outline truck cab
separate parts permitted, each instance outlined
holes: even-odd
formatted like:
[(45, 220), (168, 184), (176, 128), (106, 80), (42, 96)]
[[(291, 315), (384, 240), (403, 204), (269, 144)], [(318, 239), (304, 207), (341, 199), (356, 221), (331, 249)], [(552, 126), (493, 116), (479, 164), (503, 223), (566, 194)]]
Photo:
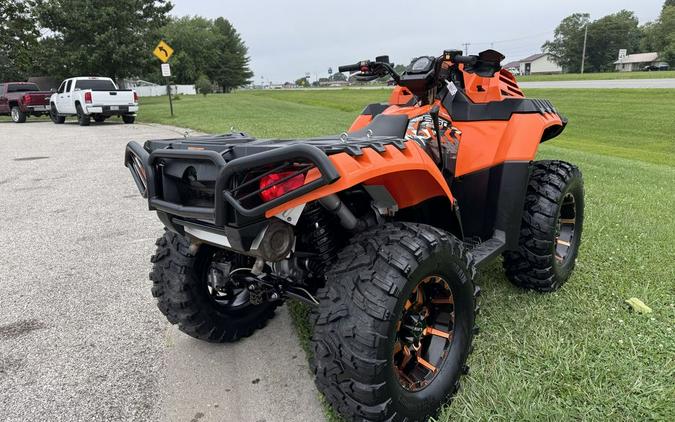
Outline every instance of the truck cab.
[(100, 77), (75, 77), (63, 81), (55, 94), (50, 97), (50, 113), (53, 121), (58, 124), (64, 122), (66, 116), (77, 115), (78, 123), (83, 127), (90, 123), (91, 118), (100, 123), (113, 116), (120, 116), (126, 124), (134, 123), (138, 108), (138, 94), (132, 90), (120, 90), (112, 79)]

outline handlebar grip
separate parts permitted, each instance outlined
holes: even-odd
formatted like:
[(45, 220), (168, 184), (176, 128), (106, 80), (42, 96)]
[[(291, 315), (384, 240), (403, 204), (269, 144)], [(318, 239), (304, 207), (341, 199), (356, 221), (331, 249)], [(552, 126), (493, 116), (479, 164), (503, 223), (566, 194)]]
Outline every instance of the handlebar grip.
[(359, 71), (361, 68), (360, 62), (356, 64), (339, 66), (338, 69), (339, 72), (350, 72)]
[(456, 63), (471, 64), (475, 64), (478, 58), (477, 56), (473, 56), (469, 55), (469, 56), (458, 55), (453, 57), (452, 61)]

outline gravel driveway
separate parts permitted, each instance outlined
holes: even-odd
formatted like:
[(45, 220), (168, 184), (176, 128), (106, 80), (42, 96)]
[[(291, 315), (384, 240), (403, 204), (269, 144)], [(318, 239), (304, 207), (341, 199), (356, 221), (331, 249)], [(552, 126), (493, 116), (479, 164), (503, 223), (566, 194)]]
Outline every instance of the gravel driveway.
[(4, 245), (0, 260), (0, 420), (19, 421), (173, 420), (178, 421), (316, 421), (324, 418), (300, 348), (285, 306), (265, 329), (237, 344), (209, 345), (187, 337), (168, 324), (155, 306), (147, 277), (155, 239), (162, 234), (162, 226), (140, 196), (123, 163), (124, 145), (130, 140), (180, 136), (183, 130), (167, 127), (108, 123), (82, 127), (70, 122), (57, 126), (50, 122), (30, 120), (23, 125), (0, 121), (0, 244)]

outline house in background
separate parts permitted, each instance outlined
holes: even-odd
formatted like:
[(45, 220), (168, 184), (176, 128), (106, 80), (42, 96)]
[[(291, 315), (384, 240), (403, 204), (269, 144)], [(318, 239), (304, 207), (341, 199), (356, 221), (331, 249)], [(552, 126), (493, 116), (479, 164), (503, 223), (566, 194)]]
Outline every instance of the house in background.
[(641, 53), (626, 55), (625, 50), (621, 50), (619, 54), (619, 59), (614, 62), (616, 71), (624, 72), (641, 71), (648, 67), (656, 67), (665, 65), (667, 63), (659, 61), (658, 53), (656, 52)]
[(551, 55), (547, 53), (538, 53), (517, 61), (511, 61), (502, 67), (517, 75), (542, 74), (551, 74), (562, 73), (563, 70), (561, 66), (554, 62)]
[(520, 75), (520, 62), (518, 61), (513, 61), (501, 66), (505, 69), (512, 73), (512, 74), (517, 76)]
[(563, 68), (553, 61), (551, 55), (547, 53), (538, 53), (525, 58), (519, 61), (520, 63), (520, 75), (539, 74), (551, 74), (562, 73)]

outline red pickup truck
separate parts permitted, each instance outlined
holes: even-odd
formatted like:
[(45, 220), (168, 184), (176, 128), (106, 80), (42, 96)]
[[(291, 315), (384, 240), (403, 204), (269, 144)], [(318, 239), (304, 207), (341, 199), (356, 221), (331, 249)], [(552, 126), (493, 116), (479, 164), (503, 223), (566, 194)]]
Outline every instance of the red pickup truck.
[(0, 83), (0, 115), (10, 115), (12, 119), (15, 123), (21, 123), (25, 122), (28, 116), (40, 116), (49, 114), (49, 100), (52, 92), (48, 91), (40, 91), (39, 87), (34, 83), (22, 82), (9, 82), (5, 83)]

